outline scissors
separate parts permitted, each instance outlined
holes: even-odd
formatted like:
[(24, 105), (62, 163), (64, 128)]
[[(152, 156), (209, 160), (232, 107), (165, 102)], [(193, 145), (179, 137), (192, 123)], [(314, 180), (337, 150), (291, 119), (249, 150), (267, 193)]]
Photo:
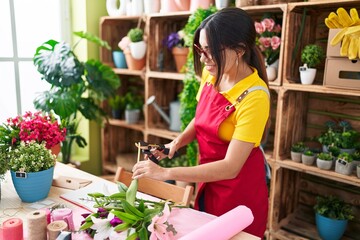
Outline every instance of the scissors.
[[(160, 162), (156, 158), (151, 151), (152, 150), (157, 150), (162, 152), (163, 154), (168, 155), (170, 150), (169, 148), (166, 148), (164, 144), (150, 144), (146, 142), (142, 141), (139, 141), (140, 145), (137, 143), (135, 143), (135, 146), (141, 149), (143, 153), (147, 155), (150, 160), (157, 164)], [(175, 152), (174, 157), (176, 157), (178, 156), (178, 152)]]

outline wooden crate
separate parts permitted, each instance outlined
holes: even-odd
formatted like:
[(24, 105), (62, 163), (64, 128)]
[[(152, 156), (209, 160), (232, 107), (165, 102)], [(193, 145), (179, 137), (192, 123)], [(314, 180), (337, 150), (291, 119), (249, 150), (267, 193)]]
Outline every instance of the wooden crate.
[(251, 16), (254, 20), (259, 22), (263, 19), (264, 13), (270, 13), (275, 15), (282, 22), (281, 41), (279, 59), (279, 65), (277, 74), (277, 78), (269, 83), (274, 86), (280, 86), (282, 83), (283, 61), (284, 51), (285, 47), (284, 46), (285, 42), (286, 30), (287, 7), (287, 4), (275, 4), (271, 5), (267, 5), (255, 6), (243, 7), (242, 9), (246, 10)]
[[(301, 66), (301, 52), (305, 45), (315, 43), (323, 47), (325, 53), (326, 52), (327, 46), (327, 39), (329, 30), (324, 23), (325, 18), (329, 15), (330, 12), (336, 12), (337, 8), (344, 7), (347, 11), (353, 7), (358, 8), (360, 4), (356, 1), (314, 1), (316, 2), (292, 3), (288, 3), (288, 14), (287, 16), (285, 44), (287, 46), (284, 53), (283, 80), (283, 84), (301, 84), (300, 79), (299, 66)], [(325, 63), (325, 59), (322, 64), (318, 66), (315, 80), (313, 85), (323, 85)], [(304, 25), (302, 35), (301, 32), (301, 24), (304, 20)]]
[[(170, 102), (177, 100), (179, 94), (183, 88), (183, 82), (178, 80), (173, 80), (157, 78), (148, 78), (146, 85), (147, 86), (146, 93), (147, 98), (154, 95), (156, 104), (169, 116), (169, 106)], [(153, 105), (147, 105), (145, 111), (147, 113), (146, 118), (146, 128), (157, 129), (169, 129), (168, 123), (162, 118), (158, 111), (156, 111)], [(158, 91), (161, 89), (166, 90), (166, 94), (162, 91)]]
[(351, 123), (352, 127), (356, 130), (360, 132), (360, 102), (358, 96), (347, 96), (324, 93), (314, 93), (292, 90), (281, 89), (279, 98), (283, 99), (279, 113), (281, 117), (278, 121), (279, 126), (278, 131), (279, 131), (278, 138), (279, 144), (278, 148), (277, 159), (282, 160), (290, 158), (290, 148), (293, 143), (300, 141), (310, 140), (317, 137), (326, 130), (325, 123), (330, 120), (335, 121), (345, 120)]
[[(144, 31), (145, 25), (144, 21), (140, 18), (135, 16), (123, 16), (121, 17), (102, 17), (100, 20), (100, 38), (108, 42), (112, 49), (118, 48), (118, 44), (124, 36), (126, 36), (129, 30), (138, 26), (140, 20), (140, 26)], [(100, 58), (104, 64), (114, 67), (111, 50), (107, 50), (106, 48), (100, 48)]]
[[(118, 155), (125, 154), (127, 157), (130, 154), (134, 154), (136, 157), (137, 151), (137, 147), (136, 149), (135, 143), (144, 139), (144, 135), (140, 127), (137, 129), (131, 129), (127, 127), (116, 126), (113, 122), (112, 125), (108, 124), (104, 126), (103, 133), (103, 143), (102, 152), (103, 160), (102, 158), (103, 164), (103, 174), (110, 173), (115, 173), (117, 166), (117, 159)], [(134, 163), (137, 161), (135, 157)]]
[(270, 239), (320, 239), (317, 232), (315, 222), (315, 211), (312, 209), (316, 202), (315, 198), (319, 195), (323, 196), (334, 195), (340, 198), (353, 206), (355, 218), (349, 222), (347, 229), (342, 239), (358, 239), (360, 232), (360, 224), (359, 220), (360, 214), (360, 203), (359, 201), (360, 187), (342, 183), (285, 168), (278, 168), (274, 173), (273, 187), (275, 187), (274, 199), (271, 212), (272, 216), (272, 221), (270, 224)]
[(171, 51), (167, 49), (167, 47), (163, 45), (163, 42), (167, 37), (170, 33), (179, 31), (186, 25), (190, 12), (176, 12), (168, 15), (160, 14), (150, 15), (148, 19), (149, 24), (148, 25), (149, 29), (148, 30), (152, 40), (149, 44), (148, 54), (147, 69), (150, 69), (151, 71), (168, 72), (177, 72), (174, 60)]

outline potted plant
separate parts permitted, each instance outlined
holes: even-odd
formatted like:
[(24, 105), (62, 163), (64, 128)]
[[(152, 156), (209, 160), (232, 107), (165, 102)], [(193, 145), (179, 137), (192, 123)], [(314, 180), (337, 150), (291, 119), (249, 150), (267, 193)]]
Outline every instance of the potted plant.
[(312, 84), (315, 78), (316, 73), (316, 69), (315, 67), (320, 64), (323, 60), (325, 56), (324, 51), (319, 45), (314, 44), (310, 44), (305, 46), (301, 53), (301, 60), (304, 64), (303, 66), (299, 67), (301, 83), (304, 84)]
[(312, 150), (305, 150), (302, 154), (301, 159), (302, 163), (306, 165), (310, 165), (309, 166), (313, 165), (314, 162), (316, 157), (315, 154)]
[(335, 144), (340, 148), (340, 152), (346, 152), (350, 154), (354, 153), (356, 148), (358, 144), (359, 137), (359, 133), (357, 131), (353, 130), (350, 123), (346, 121), (340, 121), (339, 124), (340, 130), (341, 128), (340, 132), (337, 136)]
[(322, 152), (317, 155), (316, 164), (318, 168), (325, 170), (330, 170), (332, 167), (334, 157), (333, 157), (331, 153)]
[(2, 149), (2, 154), (6, 154), (11, 175), (14, 186), (17, 193), (23, 202), (35, 202), (47, 197), (51, 187), (53, 178), (53, 173), (56, 160), (56, 156), (46, 147), (46, 142), (39, 143), (33, 140), (28, 142), (21, 141), (20, 144), (9, 149)]
[[(74, 142), (80, 147), (85, 147), (87, 144), (86, 140), (77, 132), (79, 124), (79, 114), (89, 120), (95, 120), (102, 123), (106, 116), (100, 105), (102, 101), (113, 95), (120, 85), (120, 80), (117, 74), (109, 66), (102, 64), (99, 60), (90, 59), (84, 62), (80, 61), (73, 51), (77, 45), (76, 43), (72, 49), (69, 44), (65, 42), (58, 42), (54, 40), (49, 40), (37, 48), (33, 61), (43, 79), (47, 81), (50, 85), (50, 90), (40, 93), (34, 101), (35, 108), (47, 112), (53, 111), (60, 118), (62, 126), (66, 127), (66, 139), (62, 143), (61, 151), (62, 155), (62, 162), (68, 164), (70, 160), (72, 145)], [(88, 33), (80, 32), (74, 34), (79, 37), (93, 42), (100, 46), (110, 48), (108, 44), (97, 37)]]
[(129, 44), (131, 54), (133, 58), (138, 59), (138, 60), (143, 59), (146, 53), (146, 44), (143, 37), (144, 34), (142, 29), (140, 28), (131, 28), (127, 34), (131, 43)]
[(255, 21), (255, 27), (257, 35), (256, 38), (256, 44), (260, 49), (264, 56), (265, 60), (267, 75), (269, 81), (273, 81), (277, 78), (278, 61), (280, 52), (281, 36), (281, 32), (282, 28), (278, 19), (270, 13), (266, 13), (260, 22)]
[(356, 172), (357, 170), (358, 172), (357, 167), (360, 166), (360, 150), (357, 150), (353, 153), (352, 154), (353, 161), (352, 162), (353, 166), (353, 170), (354, 168)]
[(353, 161), (352, 155), (346, 152), (343, 152), (338, 155), (335, 166), (335, 171), (341, 174), (348, 175), (350, 175), (352, 172), (353, 166), (351, 162)]
[(116, 48), (116, 49), (112, 51), (112, 55), (114, 64), (116, 68), (120, 68), (124, 69), (128, 68), (127, 65), (124, 53), (122, 49), (120, 48)]
[(177, 72), (182, 72), (182, 70), (186, 63), (188, 52), (189, 54), (189, 47), (185, 45), (185, 41), (184, 39), (185, 35), (183, 30), (179, 30), (181, 31), (170, 33), (164, 41), (164, 45), (171, 51), (174, 57)]
[(126, 101), (125, 117), (125, 121), (129, 124), (133, 124), (138, 122), (140, 118), (140, 116), (141, 110), (144, 104), (144, 102), (143, 97), (139, 94), (137, 92), (135, 88), (130, 88), (128, 93), (125, 95)]
[(301, 162), (302, 153), (304, 152), (305, 148), (306, 148), (304, 143), (302, 142), (297, 142), (291, 146), (291, 159), (296, 162)]
[(0, 201), (1, 199), (1, 182), (4, 178), (4, 176), (6, 173), (8, 169), (8, 164), (7, 166), (8, 159), (6, 153), (6, 147), (2, 146), (0, 146)]
[(115, 119), (120, 119), (121, 117), (121, 113), (124, 111), (125, 107), (125, 97), (121, 97), (120, 95), (116, 95), (112, 97), (111, 96), (108, 100), (108, 103), (111, 108), (112, 112), (112, 117)]
[(334, 196), (316, 196), (316, 204), (314, 207), (316, 214), (316, 222), (317, 230), (319, 234), (322, 239), (331, 240), (337, 240), (341, 238), (345, 231), (347, 226), (348, 220), (354, 219), (353, 218), (351, 205), (347, 204), (342, 200)]
[(328, 152), (328, 146), (333, 145), (335, 144), (337, 133), (335, 132), (336, 130), (336, 123), (332, 121), (327, 121), (325, 124), (326, 128), (326, 132), (323, 132), (317, 139), (320, 144), (322, 144), (323, 153), (324, 152)]

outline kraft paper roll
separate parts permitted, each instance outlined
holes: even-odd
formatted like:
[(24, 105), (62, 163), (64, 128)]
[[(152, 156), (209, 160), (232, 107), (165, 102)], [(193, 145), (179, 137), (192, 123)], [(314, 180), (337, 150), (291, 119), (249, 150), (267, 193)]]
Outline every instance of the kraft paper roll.
[(3, 234), (3, 239), (10, 240), (23, 240), (23, 221), (19, 218), (11, 218), (3, 222), (2, 228)]
[(222, 215), (207, 223), (179, 239), (182, 240), (192, 240), (196, 239), (219, 240), (227, 240), (235, 235), (240, 232), (252, 223), (254, 219), (252, 212), (248, 207), (244, 206), (239, 206)]
[(48, 236), (48, 240), (56, 240), (61, 231), (67, 230), (68, 228), (68, 226), (66, 222), (62, 220), (56, 220), (58, 221), (54, 221), (47, 225)]
[(37, 210), (27, 214), (26, 217), (28, 224), (27, 230), (28, 236), (28, 240), (47, 240), (47, 221), (46, 212), (43, 210)]

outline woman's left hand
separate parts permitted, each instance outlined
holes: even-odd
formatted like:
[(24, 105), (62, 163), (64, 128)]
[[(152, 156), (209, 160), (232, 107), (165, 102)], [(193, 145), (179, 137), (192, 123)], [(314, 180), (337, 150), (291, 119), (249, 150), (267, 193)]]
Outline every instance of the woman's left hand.
[(144, 161), (139, 161), (139, 162), (135, 164), (132, 170), (134, 179), (139, 178), (146, 177), (163, 181), (167, 179), (164, 179), (166, 169), (156, 164), (150, 160), (142, 160)]

